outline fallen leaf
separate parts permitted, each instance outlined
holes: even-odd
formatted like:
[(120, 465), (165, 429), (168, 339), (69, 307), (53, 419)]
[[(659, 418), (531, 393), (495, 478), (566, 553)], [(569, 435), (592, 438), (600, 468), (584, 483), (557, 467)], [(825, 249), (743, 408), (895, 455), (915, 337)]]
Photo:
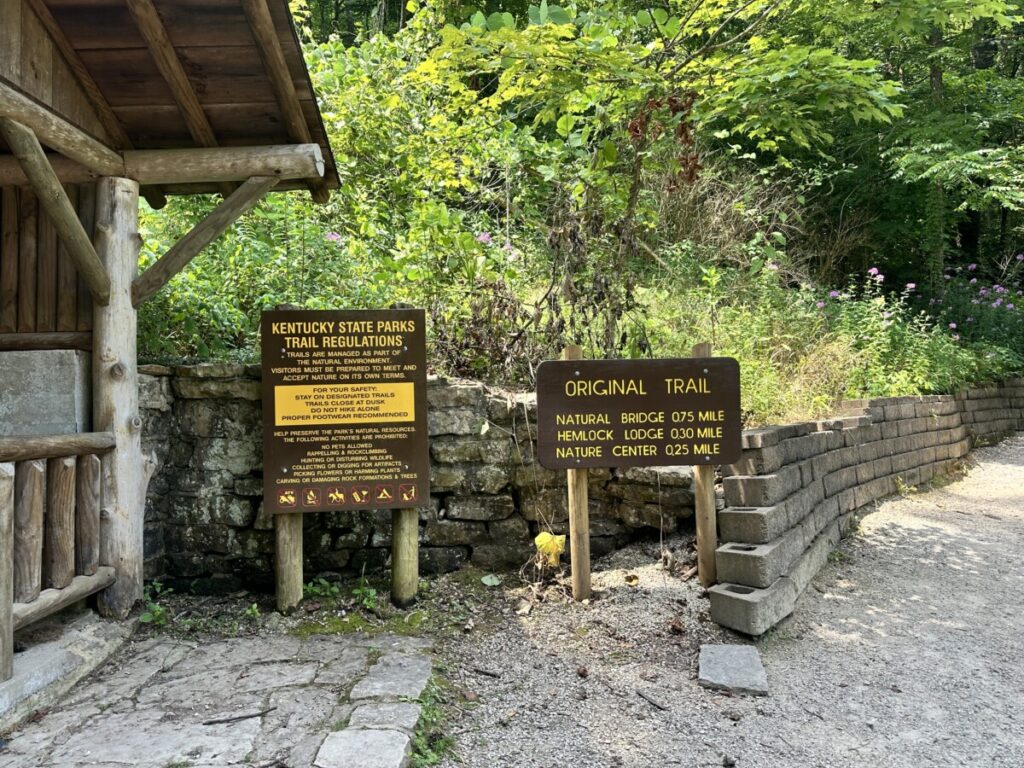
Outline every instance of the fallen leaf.
[(566, 539), (566, 535), (554, 535), (547, 531), (543, 531), (535, 537), (535, 545), (537, 549), (546, 559), (547, 564), (553, 567), (558, 565), (560, 556), (564, 553)]
[(487, 574), (481, 578), (481, 582), (485, 585), (489, 587), (496, 587), (501, 585), (502, 581), (500, 577), (494, 574)]

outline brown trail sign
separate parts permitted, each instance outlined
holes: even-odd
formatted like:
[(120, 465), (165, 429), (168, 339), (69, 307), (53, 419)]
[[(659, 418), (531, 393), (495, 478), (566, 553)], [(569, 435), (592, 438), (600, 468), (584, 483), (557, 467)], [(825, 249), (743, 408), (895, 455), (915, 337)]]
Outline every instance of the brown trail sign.
[(396, 541), (393, 559), (393, 600), (406, 605), (414, 598), (418, 579), (415, 525), (407, 524), (429, 497), (429, 474), (427, 428), (425, 314), (422, 310), (285, 310), (262, 313), (264, 460), (264, 502), (278, 517), (278, 566), (279, 604), (289, 608), (301, 599), (301, 546), (291, 540), (301, 536), (301, 524), (287, 520), (289, 513), (385, 509), (394, 509), (395, 530), (409, 532), (414, 538), (412, 546)]
[(539, 462), (549, 469), (715, 464), (730, 464), (740, 459), (741, 439), (738, 362), (730, 358), (685, 358), (650, 360), (576, 360), (546, 361), (539, 366), (537, 376)]
[(698, 522), (698, 565), (703, 584), (713, 584), (715, 535), (714, 466), (737, 462), (741, 455), (741, 434), (739, 364), (732, 358), (710, 358), (710, 345), (697, 345), (694, 358), (647, 360), (581, 360), (579, 347), (566, 347), (561, 361), (545, 361), (537, 371), (538, 434), (538, 462), (550, 469), (566, 469), (569, 492), (570, 540), (574, 599), (582, 600), (590, 598), (589, 527), (587, 511), (587, 468), (621, 468), (635, 466), (694, 465), (696, 515)]

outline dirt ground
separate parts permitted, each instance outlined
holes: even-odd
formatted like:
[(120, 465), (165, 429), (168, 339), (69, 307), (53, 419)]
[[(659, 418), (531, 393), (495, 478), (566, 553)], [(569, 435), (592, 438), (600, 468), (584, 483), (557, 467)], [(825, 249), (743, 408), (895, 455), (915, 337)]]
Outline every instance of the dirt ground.
[[(506, 584), (503, 607), (479, 625), (442, 641), (441, 664), (461, 703), (447, 729), (455, 736), (455, 751), (442, 764), (467, 768), (717, 766), (796, 768), (806, 766), (1024, 766), (1024, 436), (976, 452), (974, 466), (957, 482), (886, 501), (864, 517), (857, 535), (845, 541), (799, 602), (794, 614), (758, 641), (772, 691), (767, 698), (731, 697), (703, 689), (696, 684), (696, 656), (701, 643), (751, 641), (703, 620), (708, 602), (693, 578), (686, 583), (660, 566), (660, 542), (636, 545), (595, 563), (596, 599), (587, 606), (551, 599), (529, 604), (526, 589)], [(679, 539), (669, 542), (682, 560), (689, 542)]]

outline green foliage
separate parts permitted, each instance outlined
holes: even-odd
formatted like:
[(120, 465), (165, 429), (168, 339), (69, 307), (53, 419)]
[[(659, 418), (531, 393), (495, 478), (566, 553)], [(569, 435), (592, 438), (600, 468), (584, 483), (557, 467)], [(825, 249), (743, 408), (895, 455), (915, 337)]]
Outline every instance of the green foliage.
[(139, 619), (140, 623), (152, 625), (156, 627), (165, 627), (171, 619), (168, 609), (160, 601), (173, 594), (173, 590), (166, 588), (157, 580), (145, 585), (143, 600), (145, 608)]
[(377, 589), (370, 585), (364, 576), (352, 591), (352, 595), (356, 602), (368, 611), (374, 611), (379, 608), (381, 599)]
[(338, 599), (341, 595), (341, 589), (339, 585), (321, 577), (308, 582), (303, 585), (303, 598), (307, 600), (312, 599)]
[[(692, 343), (706, 340), (742, 361), (744, 401), (750, 423), (824, 414), (842, 397), (937, 392), (1022, 369), (1024, 329), (1008, 300), (981, 302), (964, 269), (977, 262), (989, 289), (1021, 290), (1015, 255), (1024, 248), (1024, 161), (1019, 132), (1024, 109), (1022, 0), (824, 0), (702, 0), (653, 8), (614, 0), (565, 3), (493, 2), (469, 7), (438, 0), (367, 4), (352, 0), (293, 2), (301, 27), (317, 41), (306, 50), (335, 157), (341, 188), (320, 208), (300, 195), (270, 196), (172, 282), (140, 314), (140, 349), (144, 357), (256, 359), (259, 312), (285, 303), (309, 307), (382, 307), (399, 301), (428, 308), (430, 358), (440, 371), (528, 385), (536, 365), (568, 342), (582, 343), (590, 357), (687, 354)], [(144, 214), (142, 266), (149, 265), (213, 206), (213, 199), (175, 199), (164, 211)], [(882, 267), (888, 283), (861, 279), (868, 266)], [(893, 287), (910, 282), (922, 287), (912, 294)]]
[(439, 677), (433, 676), (418, 699), (421, 709), (420, 717), (413, 735), (410, 765), (414, 768), (428, 768), (439, 764), (452, 753), (455, 745), (455, 738), (447, 733), (445, 727), (448, 719), (444, 708), (446, 696), (446, 690)]

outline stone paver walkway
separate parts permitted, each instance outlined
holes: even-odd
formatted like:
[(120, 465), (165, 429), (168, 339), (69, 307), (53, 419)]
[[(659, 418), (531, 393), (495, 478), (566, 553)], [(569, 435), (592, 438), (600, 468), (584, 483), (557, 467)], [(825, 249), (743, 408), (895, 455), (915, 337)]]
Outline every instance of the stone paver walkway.
[(306, 640), (284, 634), (199, 643), (162, 638), (152, 639), (126, 646), (119, 657), (72, 691), (60, 706), (11, 735), (0, 751), (1, 768), (218, 768), (226, 765), (264, 768), (401, 768), (408, 763), (412, 733), (421, 714), (418, 699), (433, 673), (429, 641), (412, 637), (314, 636)]

